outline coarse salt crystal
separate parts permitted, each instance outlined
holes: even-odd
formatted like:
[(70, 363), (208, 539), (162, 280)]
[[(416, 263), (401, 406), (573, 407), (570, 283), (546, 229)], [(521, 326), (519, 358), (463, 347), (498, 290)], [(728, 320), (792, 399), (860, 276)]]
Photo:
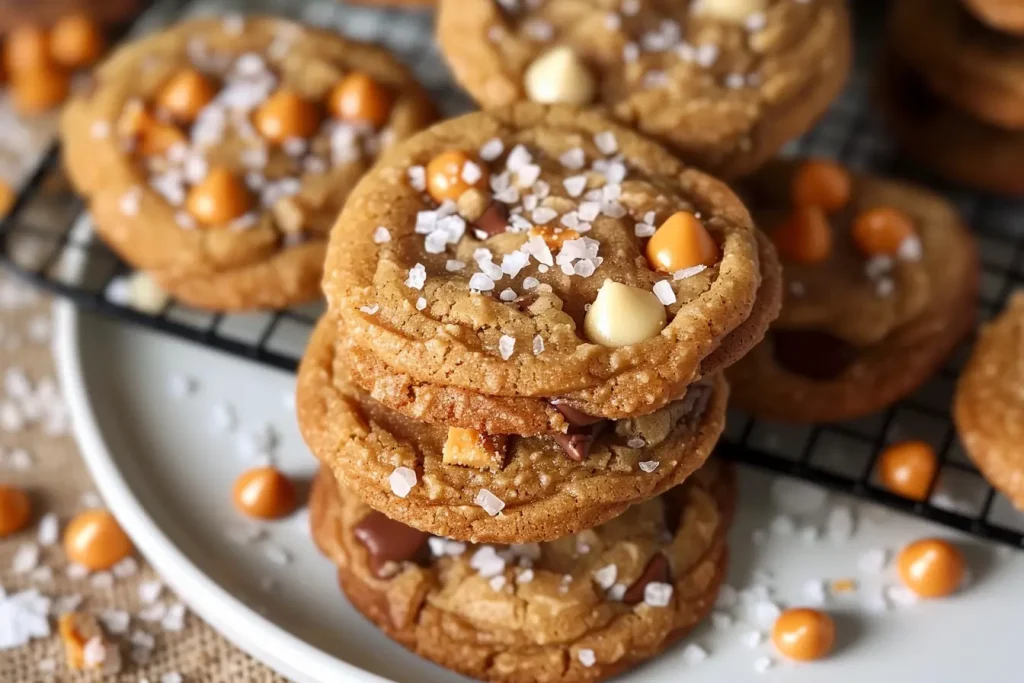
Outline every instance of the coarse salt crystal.
[(516, 582), (520, 584), (527, 584), (533, 581), (535, 575), (533, 569), (527, 568), (518, 573), (516, 577)]
[(863, 553), (858, 560), (858, 567), (863, 573), (872, 574), (879, 574), (884, 568), (887, 561), (887, 552), (883, 549), (872, 549)]
[(55, 513), (47, 513), (40, 520), (38, 532), (38, 541), (41, 546), (50, 546), (57, 542), (59, 535), (59, 519)]
[(675, 590), (672, 584), (661, 582), (649, 582), (644, 589), (644, 602), (648, 605), (654, 607), (667, 607)]
[(500, 292), (499, 297), (500, 300), (506, 302), (511, 302), (515, 300), (518, 296), (515, 291), (509, 288), (506, 288)]
[(596, 661), (596, 655), (592, 649), (580, 649), (577, 654), (578, 661), (585, 667), (589, 668), (595, 665)]
[(369, 315), (373, 315), (377, 313), (380, 307), (377, 303), (372, 305), (366, 305), (359, 307), (360, 311)]
[(602, 589), (608, 590), (614, 585), (617, 577), (617, 566), (614, 564), (609, 564), (593, 572), (593, 578)]
[(426, 270), (424, 264), (416, 263), (409, 271), (405, 284), (411, 288), (419, 290), (422, 290), (426, 280)]
[(669, 281), (667, 280), (660, 280), (653, 286), (653, 292), (658, 299), (663, 305), (668, 306), (675, 304), (677, 300), (676, 295)]
[(613, 132), (609, 131), (605, 131), (594, 135), (594, 143), (601, 152), (606, 155), (611, 155), (618, 151), (618, 142)]
[(495, 285), (494, 281), (484, 273), (474, 273), (471, 277), (468, 284), (470, 290), (481, 292), (486, 291), (490, 291), (494, 289)]
[(373, 233), (373, 242), (376, 244), (383, 244), (391, 241), (391, 235), (389, 229), (383, 226), (378, 226)]
[(772, 626), (781, 614), (781, 609), (773, 602), (769, 600), (762, 600), (754, 605), (754, 613), (756, 622), (763, 626)]
[[(644, 223), (635, 223), (634, 233), (637, 238), (647, 238), (653, 236), (656, 231), (655, 226)], [(674, 279), (680, 279), (679, 277)]]
[(446, 260), (446, 272), (455, 272), (460, 271), (464, 269), (466, 265), (464, 262), (457, 260), (451, 259)]
[(563, 185), (569, 195), (575, 198), (581, 196), (585, 190), (587, 185), (587, 180), (585, 176), (581, 175), (574, 176), (571, 176), (563, 180)]
[(766, 673), (768, 671), (774, 666), (774, 661), (771, 657), (763, 656), (754, 660), (753, 667), (755, 671), (760, 674)]
[(426, 191), (426, 169), (422, 166), (413, 166), (408, 169), (407, 174), (410, 186), (415, 190), (421, 192)]
[(841, 542), (849, 539), (853, 535), (854, 523), (853, 514), (850, 508), (843, 506), (838, 506), (830, 510), (826, 522), (826, 529), (829, 536), (834, 541)]
[(474, 503), (481, 507), (492, 517), (497, 515), (505, 508), (505, 503), (487, 489), (482, 489), (475, 495)]
[(493, 576), (489, 581), (489, 584), (492, 589), (497, 592), (502, 590), (505, 586), (507, 582), (506, 577), (503, 575)]
[(423, 297), (419, 297), (415, 305), (416, 309), (422, 311), (427, 307), (427, 300)]
[(489, 140), (480, 148), (479, 153), (481, 159), (485, 161), (492, 161), (498, 158), (504, 150), (504, 145), (501, 139), (497, 138), (493, 138)]
[(733, 625), (733, 618), (728, 614), (724, 612), (719, 612), (717, 611), (712, 613), (711, 618), (712, 626), (717, 630), (725, 630), (729, 628)]
[(161, 581), (157, 580), (145, 580), (139, 583), (138, 591), (138, 595), (141, 602), (145, 604), (152, 604), (158, 599), (163, 589), (163, 585)]
[(580, 148), (574, 148), (565, 152), (559, 157), (559, 161), (562, 166), (570, 170), (579, 170), (586, 164), (585, 152)]
[(918, 600), (917, 596), (907, 587), (899, 585), (891, 585), (885, 588), (884, 596), (895, 605), (903, 607), (910, 606), (916, 603)]
[(805, 582), (802, 593), (805, 599), (813, 606), (819, 606), (825, 604), (827, 597), (824, 582), (817, 579), (812, 579)]
[(690, 643), (683, 649), (682, 656), (685, 663), (689, 665), (693, 665), (698, 664), (706, 660), (708, 656), (708, 652), (702, 647), (694, 643)]
[(642, 471), (646, 473), (651, 473), (655, 471), (659, 465), (659, 461), (639, 461), (639, 466)]
[(11, 570), (16, 574), (26, 574), (37, 567), (40, 559), (40, 547), (33, 543), (21, 544), (11, 561)]
[(741, 636), (741, 641), (749, 648), (754, 649), (760, 646), (764, 642), (765, 638), (763, 633), (756, 631), (751, 631)]
[(127, 557), (114, 565), (111, 569), (113, 575), (117, 578), (129, 578), (137, 574), (139, 569), (138, 564), (135, 559), (131, 557)]
[(397, 496), (401, 498), (406, 498), (417, 482), (417, 476), (415, 471), (408, 467), (400, 466), (395, 469), (389, 476), (389, 482), (392, 492)]
[(702, 272), (707, 269), (707, 266), (701, 264), (676, 271), (673, 275), (673, 279), (677, 281), (689, 278)]
[(543, 352), (545, 348), (545, 344), (543, 339), (540, 335), (536, 335), (532, 341), (532, 350), (534, 355), (538, 355)]

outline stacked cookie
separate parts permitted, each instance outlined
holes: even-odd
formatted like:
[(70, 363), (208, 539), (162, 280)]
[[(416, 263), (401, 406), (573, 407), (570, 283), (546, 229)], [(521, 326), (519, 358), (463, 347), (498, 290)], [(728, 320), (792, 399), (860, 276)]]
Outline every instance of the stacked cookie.
[(185, 22), (121, 47), (95, 71), (93, 86), (76, 94), (63, 113), (62, 127), (65, 163), (72, 182), (85, 197), (97, 232), (127, 263), (149, 274), (159, 286), (187, 304), (216, 311), (278, 308), (318, 297), (328, 232), (347, 195), (381, 150), (428, 124), (433, 110), (423, 90), (386, 50), (282, 19), (229, 17)]
[(740, 185), (758, 226), (771, 235), (784, 267), (786, 286), (782, 311), (763, 343), (728, 371), (735, 405), (758, 417), (795, 422), (847, 421), (874, 413), (915, 391), (935, 373), (959, 341), (973, 328), (979, 268), (974, 242), (952, 203), (926, 189), (902, 182), (849, 171), (835, 163), (818, 160), (775, 161)]
[(889, 29), (888, 52), (881, 75), (881, 99), (893, 129), (908, 152), (921, 162), (945, 177), (982, 190), (1014, 194), (1024, 193), (1024, 46), (1024, 13), (1019, 3), (1002, 0), (901, 0), (894, 2)]
[(770, 241), (755, 230), (747, 210), (723, 183), (686, 165), (658, 145), (595, 114), (567, 107), (523, 103), (446, 121), (398, 145), (358, 184), (331, 234), (323, 284), (330, 308), (314, 332), (300, 371), (297, 397), (300, 425), (310, 448), (325, 466), (314, 501), (314, 531), (321, 546), (339, 565), (342, 585), (352, 602), (396, 639), (425, 656), (471, 675), (495, 680), (536, 680), (547, 670), (567, 671), (569, 680), (607, 676), (650, 656), (687, 631), (710, 607), (722, 575), (732, 490), (730, 473), (707, 459), (723, 428), (728, 390), (720, 372), (761, 340), (781, 298), (781, 273)]

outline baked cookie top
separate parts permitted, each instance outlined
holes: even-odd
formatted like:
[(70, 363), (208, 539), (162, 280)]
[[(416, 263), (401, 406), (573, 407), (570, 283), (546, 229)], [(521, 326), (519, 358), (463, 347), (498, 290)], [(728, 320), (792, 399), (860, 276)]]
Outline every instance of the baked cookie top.
[(522, 100), (603, 106), (618, 120), (668, 144), (686, 158), (712, 170), (727, 166), (730, 158), (750, 147), (759, 127), (765, 120), (782, 116), (835, 71), (835, 63), (845, 60), (849, 43), (845, 2), (838, 0), (447, 0), (441, 3), (437, 32), (444, 53), (457, 79), (486, 109)]
[(959, 434), (967, 452), (988, 480), (1009, 497), (1016, 507), (1024, 509), (1024, 459), (1020, 446), (1024, 437), (1024, 423), (1020, 420), (1024, 412), (1024, 395), (1020, 389), (1024, 384), (1024, 294), (1018, 293), (1010, 298), (1006, 308), (994, 321), (983, 328), (971, 357), (960, 378), (954, 404), (954, 414)]
[(74, 98), (65, 111), (62, 124), (68, 169), (77, 187), (88, 196), (99, 232), (132, 264), (170, 280), (231, 271), (270, 261), (282, 253), (323, 242), (345, 198), (382, 149), (424, 126), (433, 112), (420, 85), (385, 50), (278, 18), (233, 18), (189, 21), (121, 47), (95, 71), (92, 86)]
[(623, 512), (629, 506), (659, 494), (680, 483), (705, 462), (723, 430), (728, 389), (720, 374), (691, 386), (684, 397), (645, 417), (611, 422), (576, 415), (570, 433), (519, 437), (492, 436), (468, 430), (420, 423), (381, 405), (348, 382), (344, 363), (336, 356), (333, 337), (338, 323), (325, 316), (315, 330), (300, 368), (297, 387), (297, 406), (300, 428), (311, 451), (370, 506), (414, 527), (451, 538), (500, 543), (549, 540), (592, 527)]
[(594, 114), (567, 107), (520, 103), (501, 110), (475, 113), (439, 124), (388, 152), (355, 191), (332, 232), (323, 287), (343, 334), (395, 370), (425, 381), (496, 395), (557, 398), (592, 416), (648, 413), (678, 397), (700, 376), (700, 363), (752, 314), (761, 280), (757, 236), (745, 207), (723, 183), (687, 166), (659, 146)]
[(328, 472), (322, 471), (315, 481), (310, 504), (313, 534), (318, 544), (338, 565), (341, 584), (355, 605), (394, 638), (419, 653), (473, 677), (491, 680), (541, 680), (552, 671), (562, 672), (560, 680), (600, 680), (645, 660), (690, 629), (710, 610), (725, 572), (725, 538), (734, 505), (735, 483), (729, 466), (712, 461), (681, 486), (635, 507), (599, 527), (547, 543), (475, 546), (430, 535), (391, 520), (363, 503), (348, 489), (340, 488)]

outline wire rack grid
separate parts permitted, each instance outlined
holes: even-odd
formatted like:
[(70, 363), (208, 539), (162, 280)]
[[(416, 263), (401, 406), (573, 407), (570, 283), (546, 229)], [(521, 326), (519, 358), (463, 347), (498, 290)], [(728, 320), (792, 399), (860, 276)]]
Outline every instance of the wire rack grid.
[[(877, 415), (847, 423), (801, 426), (769, 423), (732, 413), (719, 452), (732, 459), (804, 479), (984, 537), (1019, 547), (1024, 541), (1024, 516), (982, 479), (962, 450), (948, 412), (956, 380), (973, 340), (966, 340), (945, 367), (920, 391)], [(137, 310), (125, 301), (122, 290), (131, 270), (93, 236), (88, 219), (61, 172), (59, 147), (52, 145), (40, 153), (7, 219), (0, 226), (0, 260), (17, 274), (88, 309), (108, 314), (286, 371), (294, 371), (322, 305), (316, 304), (275, 312), (244, 314), (210, 314), (170, 302), (157, 311)], [(871, 75), (882, 12), (880, 3), (856, 3), (857, 57), (850, 84), (817, 127), (786, 150), (790, 153), (833, 157), (853, 167), (925, 181), (955, 201), (976, 233), (982, 260), (979, 307), (982, 321), (989, 319), (1024, 280), (1024, 203), (978, 195), (946, 186), (906, 166), (874, 117), (871, 105)], [(448, 115), (467, 109), (471, 104), (452, 82), (432, 42), (429, 13), (349, 7), (330, 0), (247, 0), (162, 0), (141, 17), (134, 32), (149, 30), (185, 14), (204, 13), (219, 15), (255, 10), (293, 17), (387, 46), (412, 68)], [(937, 448), (941, 469), (927, 501), (911, 501), (889, 493), (876, 481), (875, 464), (885, 444), (907, 438), (924, 439)]]

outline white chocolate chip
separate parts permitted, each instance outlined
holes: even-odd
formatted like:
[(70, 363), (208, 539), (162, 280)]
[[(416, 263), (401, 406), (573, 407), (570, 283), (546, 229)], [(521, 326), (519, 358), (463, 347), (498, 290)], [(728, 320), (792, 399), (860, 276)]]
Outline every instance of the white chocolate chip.
[(594, 76), (571, 48), (562, 45), (544, 53), (534, 61), (526, 71), (524, 81), (525, 89), (531, 101), (542, 103), (564, 103), (582, 105), (590, 103), (594, 98), (596, 86)]
[(606, 279), (585, 317), (584, 328), (587, 338), (595, 343), (610, 347), (619, 347), (637, 343), (658, 334), (664, 327), (667, 319), (664, 306), (653, 293)]
[(743, 25), (747, 20), (749, 16), (763, 13), (768, 4), (768, 0), (704, 0), (700, 4), (700, 14), (717, 19)]

